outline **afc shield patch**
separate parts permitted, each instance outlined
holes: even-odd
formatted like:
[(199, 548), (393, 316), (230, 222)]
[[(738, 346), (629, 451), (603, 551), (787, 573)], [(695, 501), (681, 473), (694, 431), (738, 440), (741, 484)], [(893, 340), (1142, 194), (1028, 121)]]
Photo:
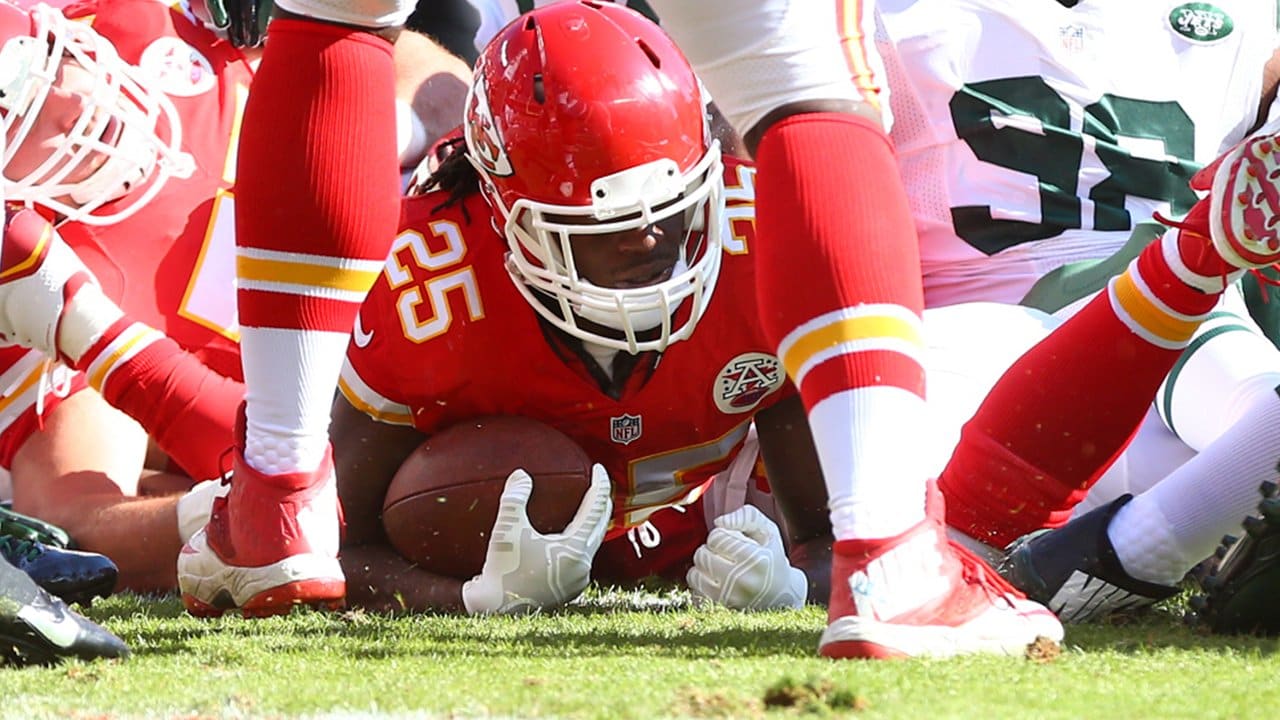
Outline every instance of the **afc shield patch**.
[(177, 37), (162, 37), (154, 41), (143, 50), (138, 63), (140, 71), (154, 80), (159, 89), (172, 97), (193, 97), (212, 90), (216, 86), (217, 78), (209, 61), (193, 47)]
[(720, 411), (727, 414), (737, 414), (749, 412), (759, 405), (765, 397), (779, 389), (786, 379), (778, 358), (770, 354), (753, 352), (739, 355), (730, 360), (717, 375), (713, 389), (713, 400)]
[(625, 414), (620, 417), (610, 417), (610, 436), (613, 442), (623, 445), (627, 445), (638, 439), (642, 433), (642, 418), (635, 415)]

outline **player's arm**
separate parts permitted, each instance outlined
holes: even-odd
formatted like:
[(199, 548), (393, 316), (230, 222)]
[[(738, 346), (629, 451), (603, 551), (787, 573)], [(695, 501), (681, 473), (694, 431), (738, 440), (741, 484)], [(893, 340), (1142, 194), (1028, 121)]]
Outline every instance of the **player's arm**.
[(756, 415), (755, 421), (763, 459), (773, 495), (787, 533), (787, 545), (791, 562), (805, 573), (809, 582), (809, 597), (815, 602), (823, 602), (828, 596), (830, 556), (833, 539), (827, 506), (828, 497), (820, 464), (803, 404), (797, 394)]
[(1250, 132), (1256, 131), (1264, 125), (1270, 116), (1278, 111), (1275, 105), (1277, 98), (1277, 90), (1280, 85), (1280, 48), (1277, 48), (1265, 64), (1263, 68), (1263, 77), (1262, 92), (1257, 114), (1254, 124)]
[(425, 438), (416, 428), (378, 422), (354, 407), (340, 394), (333, 405), (331, 432), (338, 483), (338, 492), (346, 523), (340, 559), (347, 581), (347, 601), (350, 606), (375, 612), (430, 611), (462, 612), (462, 581), (428, 572), (401, 557), (388, 543), (381, 521), (382, 508), (387, 489), (401, 463)]
[(466, 95), (471, 82), (471, 70), (468, 64), (426, 35), (411, 31), (403, 31), (395, 41), (393, 57), (396, 71), (397, 127), (401, 167), (414, 167), (420, 162), (426, 151), (435, 141), (462, 122)]

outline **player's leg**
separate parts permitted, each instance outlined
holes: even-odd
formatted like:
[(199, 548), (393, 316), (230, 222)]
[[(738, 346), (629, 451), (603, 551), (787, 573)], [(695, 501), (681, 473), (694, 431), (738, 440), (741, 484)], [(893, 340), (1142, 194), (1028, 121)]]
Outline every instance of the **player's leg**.
[(195, 479), (221, 476), (221, 458), (230, 446), (235, 413), (244, 393), (240, 384), (217, 375), (163, 334), (131, 319), (99, 287), (89, 271), (45, 219), (33, 211), (20, 211), (7, 220), (2, 258), (13, 267), (0, 273), (0, 334), (85, 372), (89, 384), (104, 395), (108, 402), (137, 420), (181, 467)]
[[(1047, 430), (1069, 439), (1066, 457), (1082, 438), (1101, 457), (1124, 442), (1122, 426), (1114, 425), (1109, 436), (1096, 433), (1109, 411), (1135, 412), (1143, 396), (1126, 395), (1138, 389), (1154, 393), (1153, 370), (1166, 375), (1191, 337), (1187, 327), (1201, 324), (1191, 313), (1210, 310), (1205, 299), (1188, 293), (1194, 287), (1210, 293), (1240, 269), (1280, 259), (1274, 221), (1278, 209), (1266, 191), (1277, 150), (1267, 139), (1255, 139), (1227, 154), (1213, 179), (1213, 192), (1192, 210), (1176, 237), (1148, 247), (1126, 273), (1110, 283), (1107, 296), (1095, 299), (1062, 329), (1096, 327), (1080, 340), (1092, 350), (1084, 354), (1059, 344), (1055, 361), (1072, 370), (1071, 379), (1100, 378), (1097, 368), (1081, 376), (1078, 367), (1100, 360), (1126, 378), (1123, 387), (1097, 383), (1111, 406), (1100, 411), (1069, 397), (1061, 404), (1072, 424), (1051, 417)], [(1163, 586), (1166, 595), (1177, 578), (1213, 546), (1213, 541), (1253, 497), (1242, 482), (1223, 491), (1212, 478), (1223, 461), (1231, 464), (1224, 472), (1253, 481), (1267, 473), (1274, 460), (1251, 452), (1254, 424), (1236, 423), (1207, 448), (1142, 496), (1143, 502), (1126, 504), (1127, 497), (1078, 518), (1057, 531), (1024, 540), (1012, 553), (1006, 574), (1034, 596), (1070, 599), (1081, 611), (1081, 619), (1094, 614), (1094, 598), (1131, 583), (1143, 583), (1137, 594), (1159, 598), (1150, 588)], [(962, 498), (975, 499), (979, 488), (994, 492), (1030, 512), (1003, 514), (970, 501), (958, 517), (969, 523), (982, 515), (997, 542), (1013, 527), (1026, 531), (1027, 514), (1052, 523), (1073, 504), (1073, 495), (1097, 477), (1077, 461), (1055, 463), (1051, 442), (1039, 446), (1033, 432), (1014, 437), (1007, 426), (984, 450), (980, 442), (958, 449), (952, 464), (958, 470), (953, 487)], [(1053, 366), (1026, 361), (1050, 343), (1044, 343), (1024, 359), (1020, 375)], [(1255, 405), (1256, 419), (1268, 427), (1276, 418), (1265, 405)], [(1112, 318), (1122, 320), (1133, 334), (1105, 332)], [(1208, 235), (1207, 252), (1195, 250), (1195, 239)], [(981, 520), (963, 528), (971, 533), (984, 531)], [(1015, 472), (1007, 469), (1023, 458), (1034, 458)], [(1213, 501), (1194, 500), (1196, 492), (1212, 493)], [(1130, 363), (1140, 358), (1154, 364), (1135, 369)], [(1008, 415), (1025, 420), (1025, 414), (1014, 405)], [(1120, 357), (1111, 353), (1126, 340), (1129, 346)], [(1179, 352), (1161, 354), (1139, 342)], [(1047, 399), (1030, 394), (1018, 400), (1024, 403)], [(996, 426), (989, 415), (981, 424), (987, 428)], [(1229, 336), (1229, 323), (1217, 335)], [(1046, 428), (1043, 416), (1036, 430)], [(1100, 356), (1097, 348), (1112, 351)]]
[(179, 578), (188, 609), (199, 614), (217, 614), (232, 606), (256, 615), (286, 612), (296, 602), (333, 605), (342, 601), (346, 585), (337, 559), (339, 519), (328, 437), (329, 410), (350, 331), (361, 301), (381, 268), (398, 222), (399, 184), (395, 142), (394, 69), (390, 42), (371, 33), (331, 24), (276, 17), (245, 113), (240, 144), (237, 195), (237, 297), (246, 385), (245, 429), (237, 441), (233, 486), (226, 500), (217, 502), (208, 528), (194, 537), (180, 557)]
[(1157, 397), (1157, 407), (1170, 428), (1200, 453), (1159, 484), (1136, 497), (1118, 513), (1108, 530), (1121, 561), (1133, 576), (1150, 581), (1173, 585), (1194, 565), (1212, 553), (1223, 534), (1240, 534), (1240, 522), (1255, 509), (1259, 484), (1276, 479), (1276, 448), (1280, 446), (1280, 353), (1248, 315), (1237, 288), (1232, 288), (1177, 362)]
[[(244, 397), (244, 384), (214, 372), (198, 358), (158, 331), (123, 316), (114, 322), (83, 352), (72, 355), (64, 351), (65, 356), (74, 358), (74, 367), (84, 372), (90, 385), (101, 393), (108, 403), (124, 412), (140, 424), (159, 448), (193, 481), (219, 477), (229, 469), (228, 452), (232, 446), (236, 412)], [(72, 302), (68, 316), (72, 316), (80, 303)]]
[[(756, 203), (761, 320), (804, 399), (826, 482), (836, 540), (829, 622), (820, 650), (830, 656), (888, 656), (1021, 649), (1040, 634), (1060, 637), (1060, 627), (1046, 611), (1011, 597), (1008, 604), (961, 579), (980, 575), (961, 568), (966, 562), (946, 543), (935, 503), (926, 508), (926, 476), (912, 445), (925, 413), (920, 312), (923, 306), (917, 240), (890, 143), (877, 116), (881, 104), (875, 84), (878, 60), (871, 37), (873, 3), (763, 2), (655, 2), (655, 9), (711, 90), (713, 98), (746, 139), (758, 163)], [(860, 608), (879, 603), (879, 619), (855, 608), (854, 593), (866, 587), (865, 577), (894, 568), (905, 570), (881, 577), (887, 596), (857, 595)], [(969, 591), (986, 598), (951, 616)], [(966, 627), (984, 626), (984, 638), (963, 637)], [(742, 53), (741, 39), (749, 37), (760, 52)]]
[(1219, 298), (1225, 279), (1239, 271), (1221, 259), (1208, 241), (1207, 200), (1193, 210), (1187, 226), (1148, 246), (1126, 271), (1068, 321), (1022, 357), (1004, 375), (963, 430), (961, 442), (939, 481), (948, 500), (948, 523), (978, 540), (1000, 547), (1031, 531), (1063, 524), (1094, 481), (1113, 462), (1137, 428), (1161, 382)]
[[(42, 428), (30, 434), (14, 455), (11, 466), (15, 509), (64, 527), (80, 548), (108, 556), (118, 565), (120, 586), (140, 591), (168, 591), (174, 587), (173, 563), (181, 546), (172, 499), (137, 499), (136, 492), (146, 446), (146, 435), (136, 423), (105, 403), (97, 393), (85, 389), (61, 401), (41, 419)], [(110, 568), (111, 579), (101, 594), (108, 594), (116, 583), (115, 568)]]
[[(1275, 478), (1275, 449), (1280, 440), (1280, 398), (1276, 393), (1278, 352), (1246, 316), (1223, 308), (1213, 314), (1177, 362), (1157, 400), (1167, 417), (1176, 417), (1190, 440), (1204, 449), (1128, 502), (1115, 502), (1109, 510), (1091, 513), (1092, 519), (1077, 516), (1061, 528), (1021, 544), (1018, 552), (1024, 570), (1033, 567), (1050, 580), (1044, 585), (1056, 588), (1051, 607), (1069, 607), (1078, 620), (1091, 619), (1122, 605), (1142, 604), (1169, 594), (1189, 570), (1212, 553), (1224, 534), (1241, 535), (1241, 521), (1256, 507), (1258, 486)], [(1155, 448), (1143, 448), (1137, 440), (1125, 453), (1131, 463), (1155, 464), (1162, 460)], [(1073, 582), (1058, 581), (1068, 573), (1077, 574)], [(1131, 591), (1128, 599), (1112, 589)], [(1157, 429), (1169, 433), (1162, 423)]]
[[(86, 371), (89, 379), (108, 399), (147, 424), (169, 453), (193, 473), (220, 475), (219, 461), (229, 445), (234, 410), (242, 394), (238, 384), (220, 377), (157, 332), (128, 320), (117, 305), (104, 295), (88, 271), (45, 220), (32, 211), (22, 211), (9, 218), (4, 238), (4, 258), (13, 264), (0, 278), (0, 333)], [(143, 435), (136, 424), (107, 407), (95, 393), (79, 393), (38, 421), (32, 416), (26, 430), (8, 429), (10, 442), (22, 446), (11, 459), (18, 506), (67, 527), (81, 545), (119, 560), (124, 586), (149, 590), (173, 588), (175, 574), (164, 566), (172, 563), (178, 547), (173, 499), (138, 502), (135, 496), (145, 438), (130, 444), (129, 438)]]

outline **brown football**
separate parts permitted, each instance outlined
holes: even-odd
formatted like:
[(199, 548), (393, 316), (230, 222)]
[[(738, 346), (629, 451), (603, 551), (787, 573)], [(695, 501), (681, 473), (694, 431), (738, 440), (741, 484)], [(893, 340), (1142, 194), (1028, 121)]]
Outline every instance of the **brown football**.
[(524, 468), (534, 480), (527, 510), (532, 526), (541, 533), (561, 532), (573, 518), (589, 485), (592, 463), (584, 450), (571, 438), (543, 422), (517, 416), (493, 416), (466, 421), (446, 428), (426, 440), (400, 466), (385, 495), (382, 521), (391, 545), (407, 559), (432, 572), (466, 581), (481, 572), (505, 480), (516, 468)]

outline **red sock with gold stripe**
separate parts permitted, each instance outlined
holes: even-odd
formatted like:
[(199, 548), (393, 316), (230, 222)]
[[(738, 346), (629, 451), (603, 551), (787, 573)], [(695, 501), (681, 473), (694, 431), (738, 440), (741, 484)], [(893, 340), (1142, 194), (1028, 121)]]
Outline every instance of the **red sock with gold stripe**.
[(395, 137), (394, 68), (391, 43), (370, 33), (328, 24), (283, 19), (271, 22), (263, 59), (246, 107), (239, 149), (236, 206), (238, 304), (244, 372), (247, 391), (245, 460), (267, 476), (315, 470), (325, 460), (330, 406), (349, 335), (362, 300), (379, 273), (397, 229), (400, 191)]
[(911, 466), (916, 434), (925, 416), (920, 313), (923, 307), (917, 241), (906, 195), (896, 176), (896, 162), (889, 141), (876, 122), (852, 115), (817, 113), (792, 116), (769, 127), (757, 149), (757, 252), (761, 320), (804, 401), (828, 488), (833, 527), (838, 539), (894, 537), (924, 518), (925, 470)]
[(194, 480), (210, 479), (222, 475), (224, 457), (232, 445), (236, 411), (244, 396), (244, 386), (239, 382), (216, 373), (195, 356), (155, 329), (123, 317), (111, 325), (89, 349), (81, 355), (75, 365), (110, 404), (136, 420), (168, 455)]
[[(1127, 444), (1146, 413), (1159, 386), (1202, 321), (1217, 302), (1223, 287), (1221, 276), (1233, 271), (1207, 248), (1208, 239), (1188, 230), (1166, 232), (1166, 238), (1149, 245), (1131, 265), (1078, 313), (1020, 358), (992, 389), (973, 418), (964, 426), (960, 442), (941, 478), (949, 525), (998, 548), (1035, 529), (1063, 524), (1084, 494)], [(1207, 281), (1199, 289), (1185, 281), (1188, 271)]]

